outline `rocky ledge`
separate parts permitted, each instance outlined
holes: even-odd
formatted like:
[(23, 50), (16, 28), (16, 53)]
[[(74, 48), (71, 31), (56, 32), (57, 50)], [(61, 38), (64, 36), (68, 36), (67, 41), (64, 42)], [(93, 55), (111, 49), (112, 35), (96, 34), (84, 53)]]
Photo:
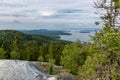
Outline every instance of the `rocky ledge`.
[(36, 65), (35, 64), (35, 63), (27, 61), (12, 60), (0, 60), (0, 80), (46, 80), (48, 75), (45, 73), (44, 69), (40, 68), (42, 69), (39, 68), (39, 70)]
[(32, 62), (28, 61), (12, 60), (0, 60), (0, 80), (75, 80), (74, 76), (70, 75), (72, 74), (63, 73), (59, 75), (54, 76), (56, 75), (54, 75), (52, 76), (48, 74), (47, 73), (44, 67), (38, 65), (42, 65), (44, 63), (40, 62)]

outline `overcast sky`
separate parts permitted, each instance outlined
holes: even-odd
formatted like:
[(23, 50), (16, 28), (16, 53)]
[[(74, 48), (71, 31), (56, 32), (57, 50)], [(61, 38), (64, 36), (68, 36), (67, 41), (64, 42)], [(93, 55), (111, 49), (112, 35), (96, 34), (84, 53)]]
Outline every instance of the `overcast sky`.
[[(33, 29), (37, 27), (38, 28), (40, 28), (47, 25), (46, 23), (51, 23), (51, 24), (54, 28), (56, 25), (52, 25), (52, 23), (70, 23), (77, 23), (77, 27), (79, 25), (94, 24), (95, 21), (98, 20), (98, 16), (94, 14), (95, 10), (93, 7), (93, 1), (95, 0), (0, 0), (0, 29), (24, 29), (25, 27), (25, 25), (27, 29), (28, 28)], [(42, 24), (40, 25), (36, 25), (33, 23), (37, 23), (38, 24), (38, 22)], [(69, 24), (68, 28), (69, 26), (73, 27)], [(20, 26), (24, 26), (24, 27), (20, 27)], [(23, 25), (20, 24), (24, 23), (23, 24)]]

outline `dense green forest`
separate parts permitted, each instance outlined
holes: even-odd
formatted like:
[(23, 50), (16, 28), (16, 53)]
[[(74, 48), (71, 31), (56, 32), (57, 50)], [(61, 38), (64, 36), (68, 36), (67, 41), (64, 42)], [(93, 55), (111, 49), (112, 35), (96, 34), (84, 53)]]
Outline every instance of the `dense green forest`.
[[(48, 58), (48, 56), (52, 54), (56, 59), (56, 62), (58, 64), (60, 63), (58, 62), (57, 62), (59, 58), (58, 57), (56, 58), (55, 55), (56, 52), (56, 56), (59, 56), (65, 44), (72, 43), (68, 41), (58, 40), (57, 39), (42, 35), (30, 35), (26, 34), (13, 30), (1, 30), (0, 33), (0, 47), (1, 45), (0, 52), (0, 58), (3, 59), (16, 59), (25, 60), (38, 61), (36, 60), (45, 61), (49, 61)], [(55, 47), (56, 49), (56, 50), (54, 49)], [(57, 53), (58, 51), (58, 55)]]
[[(62, 41), (57, 39), (46, 36), (40, 35), (27, 34), (12, 30), (4, 30), (0, 31), (0, 55), (0, 59), (17, 59), (22, 60), (39, 61), (48, 62), (56, 65), (63, 66), (66, 72), (72, 73), (78, 77), (78, 80), (120, 80), (120, 31), (118, 22), (119, 20), (117, 19), (119, 15), (120, 11), (120, 4), (120, 0), (110, 0), (110, 3), (107, 3), (106, 0), (102, 0), (99, 2), (100, 1), (95, 2), (95, 8), (101, 10), (101, 8), (105, 10), (107, 14), (103, 14), (103, 16), (101, 16), (103, 28), (100, 30), (96, 32), (94, 36), (91, 36), (92, 42), (82, 42), (78, 40), (75, 42)], [(97, 25), (101, 24), (99, 22), (95, 22), (96, 26)], [(52, 71), (52, 67), (51, 65), (51, 69)]]

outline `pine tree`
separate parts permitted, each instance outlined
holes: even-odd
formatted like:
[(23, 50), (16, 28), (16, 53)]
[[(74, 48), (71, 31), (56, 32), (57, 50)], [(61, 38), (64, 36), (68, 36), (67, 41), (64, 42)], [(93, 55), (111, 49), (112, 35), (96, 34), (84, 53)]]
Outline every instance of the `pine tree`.
[(21, 59), (21, 53), (20, 53), (22, 48), (21, 44), (22, 46), (22, 40), (21, 36), (17, 31), (14, 35), (14, 37), (12, 47), (12, 51), (10, 53), (11, 59)]
[(61, 65), (62, 65), (67, 69), (68, 69), (69, 72), (73, 74), (77, 74), (79, 66), (83, 65), (86, 57), (86, 53), (81, 45), (83, 45), (79, 42), (81, 41), (78, 41), (69, 45), (66, 45), (62, 53), (61, 60)]
[(3, 48), (0, 48), (0, 59), (6, 59), (6, 53)]

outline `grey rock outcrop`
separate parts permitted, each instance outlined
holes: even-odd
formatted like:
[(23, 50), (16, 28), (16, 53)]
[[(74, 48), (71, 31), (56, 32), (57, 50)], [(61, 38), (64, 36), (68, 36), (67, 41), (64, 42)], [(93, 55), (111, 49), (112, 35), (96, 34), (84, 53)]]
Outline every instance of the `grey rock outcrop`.
[(51, 75), (47, 74), (47, 72), (45, 68), (46, 67), (41, 66), (44, 65), (49, 65), (49, 63), (41, 62), (34, 62), (28, 61), (12, 60), (0, 60), (0, 80), (76, 80), (74, 76), (68, 73), (62, 73), (58, 75)]
[(67, 73), (62, 73), (58, 75), (58, 80), (76, 80), (75, 76), (71, 75), (73, 74)]
[(0, 80), (47, 80), (47, 76), (49, 76), (45, 73), (43, 68), (39, 68), (35, 65), (36, 64), (28, 61), (11, 60), (0, 60)]

